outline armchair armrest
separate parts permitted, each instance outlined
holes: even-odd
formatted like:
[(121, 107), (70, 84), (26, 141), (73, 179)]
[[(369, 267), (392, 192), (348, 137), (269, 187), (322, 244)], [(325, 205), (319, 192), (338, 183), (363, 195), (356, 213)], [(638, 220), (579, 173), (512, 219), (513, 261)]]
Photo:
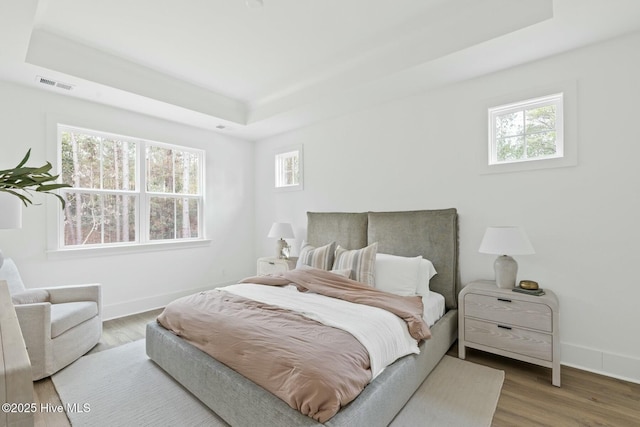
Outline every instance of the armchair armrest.
[(101, 307), (101, 284), (85, 284), (83, 285), (74, 285), (54, 287), (40, 288), (46, 290), (50, 296), (50, 301), (52, 304), (61, 303), (85, 301), (94, 301)]
[(14, 305), (17, 317), (28, 348), (30, 343), (43, 343), (45, 338), (51, 339), (51, 304), (48, 302)]
[(20, 326), (26, 347), (30, 358), (33, 378), (35, 380), (43, 377), (45, 372), (50, 368), (52, 357), (51, 318), (51, 304), (47, 302), (24, 304), (14, 305), (15, 310)]

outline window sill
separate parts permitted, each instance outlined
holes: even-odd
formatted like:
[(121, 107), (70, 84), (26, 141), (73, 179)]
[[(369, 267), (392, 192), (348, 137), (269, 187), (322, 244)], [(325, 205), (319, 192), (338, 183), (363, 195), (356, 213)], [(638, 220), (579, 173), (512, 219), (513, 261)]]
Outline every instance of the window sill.
[(143, 253), (194, 248), (210, 246), (212, 240), (206, 239), (201, 240), (194, 240), (171, 242), (162, 241), (164, 242), (137, 244), (126, 244), (114, 246), (100, 247), (84, 247), (47, 250), (47, 259), (81, 258), (92, 257), (113, 256), (137, 253)]
[(576, 155), (570, 156), (551, 158), (522, 161), (489, 165), (485, 164), (479, 166), (479, 172), (481, 174), (505, 173), (525, 171), (545, 169), (555, 168), (576, 166), (577, 162)]
[(304, 190), (302, 184), (298, 184), (296, 185), (284, 186), (278, 187), (274, 187), (274, 191), (277, 192), (285, 192), (300, 191)]

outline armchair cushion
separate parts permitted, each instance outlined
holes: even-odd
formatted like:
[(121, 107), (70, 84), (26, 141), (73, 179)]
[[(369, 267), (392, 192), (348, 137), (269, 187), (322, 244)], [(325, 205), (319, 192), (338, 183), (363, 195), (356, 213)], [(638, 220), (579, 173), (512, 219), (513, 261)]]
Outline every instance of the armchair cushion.
[(68, 330), (94, 317), (98, 314), (98, 307), (95, 302), (87, 301), (76, 302), (53, 304), (51, 306), (51, 337), (54, 338), (59, 336)]
[(25, 304), (31, 304), (36, 303), (49, 302), (50, 298), (49, 294), (46, 290), (42, 289), (30, 289), (24, 291), (15, 293), (11, 295), (12, 301), (14, 305)]

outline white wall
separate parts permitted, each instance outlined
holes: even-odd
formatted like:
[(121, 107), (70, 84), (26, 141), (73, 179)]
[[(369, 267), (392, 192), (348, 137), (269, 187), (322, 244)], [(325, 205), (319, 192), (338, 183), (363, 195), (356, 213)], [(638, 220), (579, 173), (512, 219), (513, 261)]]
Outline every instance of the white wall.
[(88, 257), (47, 253), (47, 210), (59, 209), (59, 203), (54, 197), (36, 197), (43, 205), (24, 208), (22, 230), (0, 230), (0, 247), (6, 256), (15, 260), (28, 287), (55, 284), (102, 283), (105, 317), (110, 318), (161, 306), (177, 297), (253, 274), (255, 270), (254, 235), (254, 175), (252, 168), (255, 144), (215, 133), (67, 97), (52, 93), (0, 82), (0, 169), (13, 167), (21, 160), (28, 148), (32, 148), (32, 157), (28, 165), (42, 165), (54, 151), (55, 137), (46, 121), (63, 117), (67, 124), (90, 127), (95, 129), (206, 150), (206, 194), (207, 206), (205, 224), (211, 244), (193, 248), (103, 255)]
[[(640, 382), (640, 317), (639, 313), (640, 289), (636, 263), (640, 260), (638, 214), (640, 207), (639, 172), (640, 142), (636, 126), (640, 93), (640, 33), (494, 74), (336, 118), (259, 142), (256, 146), (256, 255), (272, 255), (274, 242), (266, 236), (272, 221), (292, 221), (298, 237), (294, 243), (298, 247), (305, 233), (306, 211), (350, 211), (458, 208), (460, 222), (460, 269), (463, 283), (482, 278), (493, 278), (493, 256), (477, 253), (486, 225), (523, 225), (536, 249), (536, 255), (518, 257), (520, 278), (534, 279), (560, 296), (562, 363)], [(478, 165), (486, 142), (486, 104), (490, 99), (565, 81), (577, 82), (578, 166), (502, 174), (480, 174)], [(281, 193), (273, 192), (273, 149), (294, 144), (304, 144), (304, 191)]]

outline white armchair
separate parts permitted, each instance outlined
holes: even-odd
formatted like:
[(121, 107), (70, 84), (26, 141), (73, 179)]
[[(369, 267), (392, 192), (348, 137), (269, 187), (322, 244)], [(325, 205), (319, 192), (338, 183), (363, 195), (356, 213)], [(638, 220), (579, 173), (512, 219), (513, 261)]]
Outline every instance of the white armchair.
[(101, 286), (97, 284), (27, 289), (25, 288), (15, 263), (10, 259), (6, 259), (0, 270), (0, 280), (7, 281), (31, 363), (33, 380), (37, 380), (51, 375), (76, 360), (96, 345), (100, 339), (102, 332)]

